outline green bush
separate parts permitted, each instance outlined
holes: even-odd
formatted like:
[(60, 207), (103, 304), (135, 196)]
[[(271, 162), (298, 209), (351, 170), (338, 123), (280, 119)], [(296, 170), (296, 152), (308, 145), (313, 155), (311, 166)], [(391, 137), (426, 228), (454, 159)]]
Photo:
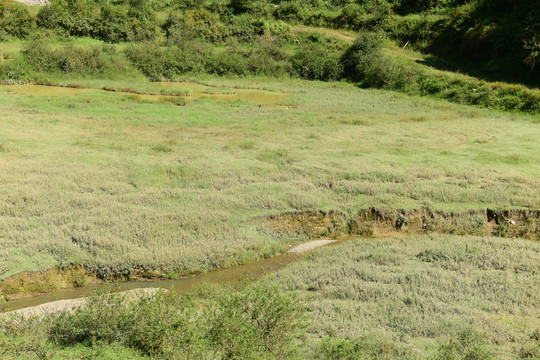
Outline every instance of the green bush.
[(297, 22), (301, 22), (308, 17), (308, 10), (303, 5), (303, 3), (290, 1), (284, 1), (286, 2), (281, 2), (275, 11), (274, 15), (275, 15), (276, 19), (295, 23)]
[(341, 59), (345, 71), (345, 75), (350, 79), (358, 82), (367, 87), (384, 88), (398, 90), (404, 90), (413, 91), (415, 88), (415, 81), (420, 72), (413, 67), (398, 63), (383, 54), (380, 45), (382, 40), (381, 36), (373, 33), (364, 32), (360, 32), (356, 40), (346, 52)]
[(322, 340), (320, 344), (320, 348), (317, 354), (317, 359), (324, 360), (350, 360), (373, 359), (398, 359), (405, 360), (414, 358), (412, 354), (405, 349), (401, 349), (392, 343), (378, 339), (363, 338), (351, 340), (328, 337)]
[(181, 42), (179, 46), (162, 47), (156, 43), (144, 43), (137, 45), (133, 45), (126, 50), (127, 56), (132, 63), (148, 77), (153, 80), (165, 78), (174, 78), (185, 73), (202, 71), (212, 52), (210, 48), (205, 44), (195, 40)]
[(224, 358), (265, 358), (271, 354), (271, 358), (278, 358), (282, 359), (291, 358), (298, 348), (294, 346), (293, 339), (302, 333), (306, 324), (306, 320), (303, 307), (293, 297), (274, 285), (257, 284), (237, 293), (233, 293), (220, 299), (217, 306), (210, 314), (209, 338), (214, 345), (222, 350)]
[(22, 52), (25, 63), (33, 70), (37, 72), (59, 72), (83, 75), (96, 74), (102, 74), (108, 70), (112, 70), (116, 64), (115, 53), (110, 51), (104, 51), (104, 48), (100, 46), (77, 46), (69, 45), (55, 49), (46, 43), (43, 39), (35, 38), (25, 44)]
[(152, 39), (157, 35), (156, 19), (152, 9), (148, 2), (140, 0), (124, 0), (112, 2), (106, 2), (94, 0), (53, 0), (50, 5), (43, 6), (38, 13), (37, 18), (38, 25), (43, 28), (61, 31), (72, 36), (89, 36), (109, 42), (134, 41), (142, 41)]
[(296, 299), (276, 286), (257, 284), (235, 293), (228, 291), (213, 294), (210, 300), (197, 304), (190, 298), (172, 294), (159, 293), (154, 296), (143, 296), (139, 299), (128, 301), (125, 296), (114, 294), (93, 296), (87, 304), (73, 312), (65, 312), (54, 318), (48, 331), (49, 341), (62, 346), (72, 346), (78, 344), (89, 346), (102, 343), (116, 343), (135, 349), (152, 356), (182, 358), (204, 358), (203, 354), (214, 354), (214, 358), (288, 358), (295, 352), (294, 339), (301, 334), (305, 326), (304, 308), (297, 303)]
[(340, 54), (335, 52), (330, 51), (325, 47), (318, 44), (310, 44), (296, 52), (291, 58), (292, 68), (297, 75), (303, 78), (311, 80), (316, 80), (331, 81), (340, 79), (343, 74), (343, 67), (340, 58)]
[(18, 38), (26, 38), (35, 30), (36, 24), (34, 17), (32, 17), (25, 6), (10, 0), (10, 1), (0, 3), (0, 27), (1, 31)]
[(486, 346), (485, 335), (478, 333), (470, 329), (460, 332), (447, 343), (440, 346), (437, 354), (434, 358), (434, 360), (459, 360), (463, 359), (474, 360), (488, 360), (494, 358), (494, 354)]
[(100, 8), (94, 0), (53, 0), (50, 4), (42, 7), (37, 14), (37, 22), (40, 27), (56, 30), (57, 29), (61, 30), (70, 35), (75, 36), (91, 36), (98, 19), (99, 18)]
[(198, 9), (196, 10), (189, 10), (181, 14), (175, 13), (171, 13), (164, 25), (168, 38), (175, 42), (181, 41), (184, 39), (200, 39), (215, 42), (220, 42), (224, 40), (229, 36), (228, 31), (224, 24), (220, 22), (219, 18), (216, 15), (205, 9)]
[(358, 4), (354, 3), (350, 3), (343, 7), (342, 11), (338, 18), (336, 18), (335, 22), (338, 26), (343, 28), (358, 29), (362, 18), (365, 13), (364, 8)]
[(237, 16), (233, 17), (228, 25), (229, 33), (237, 39), (242, 42), (250, 42), (254, 41), (256, 37), (263, 35), (266, 29), (266, 25), (264, 21), (254, 19), (252, 16), (244, 14), (244, 15)]

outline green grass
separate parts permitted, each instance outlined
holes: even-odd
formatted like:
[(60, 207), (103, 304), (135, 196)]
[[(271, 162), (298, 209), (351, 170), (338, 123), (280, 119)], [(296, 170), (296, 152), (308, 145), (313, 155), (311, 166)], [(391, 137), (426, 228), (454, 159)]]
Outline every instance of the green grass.
[[(540, 265), (540, 244), (524, 240), (441, 235), (400, 238), (376, 239), (352, 239), (341, 245), (319, 250), (300, 262), (293, 264), (270, 277), (269, 281), (275, 282), (292, 291), (300, 292), (300, 296), (307, 304), (311, 324), (308, 330), (308, 337), (312, 347), (317, 347), (321, 339), (332, 338), (388, 344), (415, 359), (433, 358), (444, 344), (471, 330), (477, 334), (484, 334), (485, 343), (484, 350), (491, 354), (488, 359), (530, 359), (540, 357), (540, 349), (534, 334), (540, 332)], [(475, 360), (482, 357), (468, 357)]]
[[(157, 269), (186, 273), (204, 271), (275, 253), (299, 239), (291, 236), (279, 237), (248, 219), (256, 216), (294, 210), (317, 209), (340, 209), (350, 213), (369, 206), (413, 208), (423, 206), (449, 210), (492, 207), (539, 208), (540, 146), (536, 135), (538, 117), (489, 111), (382, 91), (359, 89), (347, 84), (252, 78), (230, 80), (206, 76), (198, 78), (208, 85), (226, 88), (258, 88), (292, 94), (284, 103), (294, 108), (259, 107), (257, 103), (198, 99), (181, 108), (168, 103), (148, 102), (129, 95), (94, 91), (62, 89), (62, 96), (40, 92), (35, 95), (13, 93), (13, 88), (0, 88), (0, 118), (2, 150), (0, 154), (0, 215), (2, 250), (0, 279), (21, 271), (41, 270), (55, 264), (82, 263), (103, 275), (118, 274), (133, 268)], [(137, 82), (131, 88), (147, 89), (155, 85)]]

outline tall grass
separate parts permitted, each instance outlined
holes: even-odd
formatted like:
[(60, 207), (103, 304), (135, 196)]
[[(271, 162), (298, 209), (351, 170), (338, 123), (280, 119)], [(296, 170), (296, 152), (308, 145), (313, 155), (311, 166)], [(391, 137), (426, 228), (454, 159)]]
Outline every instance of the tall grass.
[[(528, 359), (540, 356), (536, 335), (540, 326), (539, 319), (540, 244), (523, 240), (439, 235), (402, 238), (351, 240), (339, 246), (321, 249), (278, 273), (271, 276), (271, 280), (292, 291), (301, 291), (300, 297), (307, 301), (311, 323), (308, 333), (313, 342), (322, 340), (323, 353), (328, 358), (492, 359)], [(373, 356), (380, 351), (381, 357)]]
[[(248, 103), (220, 102), (204, 98), (180, 107), (165, 103), (149, 103), (120, 94), (61, 88), (30, 89), (7, 86), (1, 93), (0, 123), (3, 129), (0, 140), (6, 150), (0, 153), (0, 218), (2, 243), (0, 261), (1, 279), (22, 271), (35, 271), (79, 262), (102, 276), (129, 274), (132, 269), (182, 274), (211, 270), (270, 255), (285, 249), (285, 245), (303, 240), (296, 235), (282, 234), (277, 236), (264, 224), (249, 220), (253, 217), (293, 210), (336, 209), (352, 213), (367, 207), (417, 208), (424, 206), (441, 209), (526, 207), (540, 208), (537, 160), (538, 146), (531, 117), (508, 115), (382, 91), (367, 91), (350, 85), (288, 80), (284, 82), (258, 77), (241, 80), (207, 78), (208, 86), (262, 88), (293, 94), (288, 109)], [(163, 85), (141, 83), (141, 90), (160, 89)]]

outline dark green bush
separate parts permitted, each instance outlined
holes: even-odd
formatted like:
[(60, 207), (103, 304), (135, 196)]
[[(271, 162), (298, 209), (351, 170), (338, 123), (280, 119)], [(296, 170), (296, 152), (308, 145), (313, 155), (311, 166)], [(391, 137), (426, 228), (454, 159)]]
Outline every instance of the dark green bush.
[(35, 29), (36, 25), (35, 18), (31, 16), (26, 7), (20, 4), (10, 0), (10, 1), (0, 3), (0, 30), (12, 36), (20, 38), (27, 38)]
[(103, 47), (99, 46), (76, 46), (70, 45), (54, 49), (43, 40), (40, 37), (26, 43), (22, 52), (23, 58), (32, 70), (39, 72), (60, 72), (83, 75), (96, 74), (102, 74), (106, 71), (114, 67), (114, 52), (109, 51), (108, 56), (104, 51)]
[(229, 31), (230, 35), (234, 36), (238, 41), (245, 42), (252, 42), (257, 37), (263, 35), (266, 29), (266, 25), (264, 21), (254, 19), (252, 16), (244, 14), (245, 15), (236, 16), (232, 18), (228, 26)]
[(296, 22), (301, 22), (308, 17), (308, 9), (301, 2), (285, 1), (286, 2), (281, 2), (275, 11), (274, 16), (279, 20), (281, 20), (295, 23)]
[(346, 5), (342, 10), (341, 14), (339, 16), (334, 22), (340, 27), (345, 28), (358, 29), (360, 25), (363, 15), (365, 15), (365, 11), (363, 7), (356, 3), (352, 3)]
[(173, 78), (189, 72), (197, 72), (203, 70), (206, 63), (212, 52), (208, 45), (197, 41), (192, 40), (183, 42), (177, 46), (163, 47), (156, 43), (144, 43), (137, 45), (133, 45), (125, 51), (130, 61), (149, 78), (155, 80), (166, 78)]
[(148, 2), (140, 0), (123, 0), (112, 2), (108, 2), (96, 0), (53, 0), (50, 5), (43, 6), (36, 17), (39, 27), (61, 31), (72, 36), (85, 36), (94, 37), (108, 42), (133, 41), (140, 41), (152, 39), (157, 35), (156, 19), (152, 9)]
[(319, 80), (328, 81), (337, 80), (341, 78), (343, 74), (343, 67), (340, 58), (340, 54), (335, 52), (330, 51), (324, 46), (317, 44), (310, 44), (296, 52), (291, 58), (292, 68), (297, 75), (303, 78), (311, 80)]
[(53, 0), (50, 4), (42, 7), (37, 14), (37, 22), (40, 27), (56, 30), (61, 30), (72, 36), (91, 36), (98, 19), (99, 18), (100, 8), (94, 0)]
[(317, 354), (317, 359), (324, 360), (351, 360), (374, 359), (398, 359), (405, 360), (414, 358), (412, 354), (405, 349), (399, 348), (391, 342), (382, 341), (378, 339), (363, 338), (351, 340), (328, 337), (322, 340), (320, 344), (320, 348)]
[(182, 14), (174, 13), (170, 15), (164, 26), (166, 32), (169, 39), (173, 39), (173, 41), (180, 41), (183, 39), (201, 39), (213, 42), (221, 42), (229, 36), (226, 26), (220, 22), (219, 18), (214, 14), (205, 9), (199, 9), (197, 10), (188, 10)]
[(434, 358), (434, 360), (459, 360), (463, 359), (474, 360), (488, 360), (494, 358), (494, 353), (487, 348), (484, 334), (480, 334), (470, 329), (461, 332), (452, 338), (449, 342), (440, 346), (438, 353)]
[(303, 307), (290, 295), (282, 291), (278, 286), (257, 284), (249, 287), (242, 292), (234, 293), (219, 299), (218, 306), (210, 313), (209, 340), (222, 351), (225, 358), (265, 358), (271, 354), (271, 358), (278, 358), (282, 359), (291, 358), (298, 349), (291, 340), (301, 334), (306, 324)]

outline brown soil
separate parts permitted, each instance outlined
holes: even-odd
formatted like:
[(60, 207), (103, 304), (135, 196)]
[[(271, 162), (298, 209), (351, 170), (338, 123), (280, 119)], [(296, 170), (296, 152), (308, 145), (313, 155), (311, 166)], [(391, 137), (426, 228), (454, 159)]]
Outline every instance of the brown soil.
[(45, 271), (37, 272), (27, 272), (17, 274), (6, 279), (0, 283), (0, 296), (8, 297), (11, 299), (17, 299), (26, 297), (30, 297), (36, 294), (47, 292), (54, 289), (63, 288), (68, 288), (82, 286), (89, 284), (95, 284), (101, 281), (89, 273), (81, 266), (73, 266), (65, 269), (53, 268)]
[[(77, 308), (83, 305), (89, 300), (88, 296), (83, 298), (73, 299), (55, 301), (36, 306), (21, 309), (2, 314), (0, 316), (9, 316), (22, 317), (23, 319), (31, 317), (41, 317), (47, 314), (51, 314), (63, 311), (73, 311)], [(133, 301), (147, 295), (154, 295), (161, 289), (153, 288), (142, 288), (124, 292), (122, 295), (125, 302)], [(160, 290), (167, 292), (164, 288)]]
[(313, 239), (324, 237), (334, 238), (345, 233), (345, 226), (347, 219), (347, 215), (340, 211), (329, 210), (331, 211), (315, 211), (293, 212), (284, 213), (270, 216), (266, 218), (276, 232), (288, 232), (298, 234), (305, 234), (308, 238)]
[(401, 209), (369, 208), (360, 210), (350, 217), (339, 210), (291, 212), (270, 216), (266, 218), (276, 232), (287, 232), (295, 234), (306, 234), (310, 239), (325, 237), (335, 238), (346, 235), (375, 236), (384, 236), (402, 234), (442, 233), (461, 235), (489, 235), (513, 238), (517, 237), (540, 241), (540, 210), (469, 210), (454, 212), (448, 212), (426, 208), (407, 210)]

